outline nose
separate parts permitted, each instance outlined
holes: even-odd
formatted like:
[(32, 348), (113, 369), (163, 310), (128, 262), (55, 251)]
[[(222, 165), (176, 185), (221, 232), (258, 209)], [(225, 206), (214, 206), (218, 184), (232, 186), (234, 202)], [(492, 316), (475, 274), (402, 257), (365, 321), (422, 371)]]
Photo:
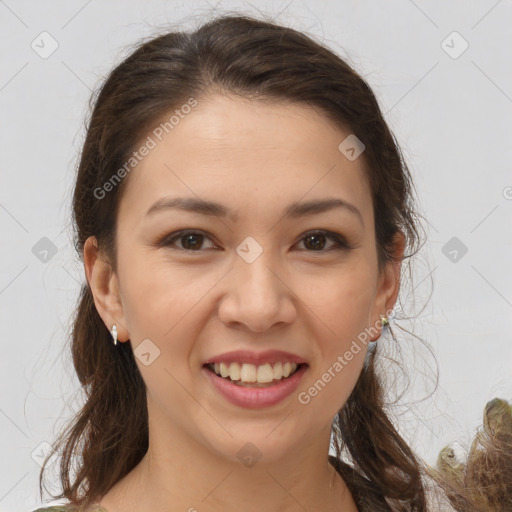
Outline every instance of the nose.
[(219, 306), (218, 313), (220, 320), (228, 326), (243, 326), (252, 332), (264, 332), (276, 326), (283, 326), (293, 323), (297, 316), (296, 297), (292, 290), (292, 282), (284, 274), (266, 252), (265, 250), (255, 261), (249, 263), (239, 256), (235, 260), (234, 267), (225, 279), (226, 289)]

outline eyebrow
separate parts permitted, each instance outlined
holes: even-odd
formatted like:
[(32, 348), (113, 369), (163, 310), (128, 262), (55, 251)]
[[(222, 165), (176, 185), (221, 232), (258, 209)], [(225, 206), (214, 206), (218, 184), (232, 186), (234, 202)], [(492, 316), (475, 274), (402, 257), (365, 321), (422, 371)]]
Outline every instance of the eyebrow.
[[(237, 215), (223, 204), (191, 197), (163, 197), (153, 204), (146, 213), (146, 216), (171, 209), (177, 209), (209, 216), (237, 219)], [(323, 213), (338, 208), (342, 208), (358, 217), (360, 222), (364, 227), (363, 217), (358, 208), (352, 204), (344, 200), (337, 198), (327, 198), (325, 199), (293, 203), (284, 210), (283, 215), (289, 218), (296, 218)]]

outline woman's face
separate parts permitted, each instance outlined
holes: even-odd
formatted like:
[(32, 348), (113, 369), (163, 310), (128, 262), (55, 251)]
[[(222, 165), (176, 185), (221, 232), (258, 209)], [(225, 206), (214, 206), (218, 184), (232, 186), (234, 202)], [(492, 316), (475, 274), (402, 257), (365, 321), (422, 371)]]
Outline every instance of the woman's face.
[[(234, 461), (248, 441), (268, 460), (281, 457), (298, 448), (328, 441), (332, 419), (346, 401), (360, 374), (367, 347), (357, 337), (371, 326), (379, 325), (379, 315), (391, 308), (396, 297), (396, 268), (378, 276), (372, 201), (361, 158), (350, 160), (337, 148), (350, 133), (341, 131), (315, 110), (297, 104), (267, 103), (217, 95), (202, 100), (160, 141), (150, 132), (156, 144), (130, 174), (121, 200), (117, 223), (118, 270), (109, 283), (109, 298), (104, 304), (111, 314), (102, 317), (109, 328), (116, 322), (120, 341), (130, 339), (146, 386), (152, 438), (188, 440)], [(219, 361), (224, 353), (242, 350), (257, 356), (274, 349), (295, 355), (308, 364), (289, 395), (277, 397), (275, 389), (251, 391), (214, 376), (203, 366), (209, 361)], [(220, 206), (189, 211), (164, 204), (178, 198)], [(328, 208), (299, 209), (299, 204), (338, 199), (341, 205)], [(235, 391), (254, 403), (250, 406), (232, 398)], [(218, 390), (214, 378), (223, 380), (228, 396)], [(309, 234), (316, 229), (339, 235), (340, 243), (326, 233)], [(267, 356), (268, 362), (286, 361), (285, 356)], [(194, 231), (194, 235), (172, 237), (182, 230)], [(241, 363), (248, 362), (250, 355), (234, 357)], [(253, 367), (245, 367), (249, 376)]]

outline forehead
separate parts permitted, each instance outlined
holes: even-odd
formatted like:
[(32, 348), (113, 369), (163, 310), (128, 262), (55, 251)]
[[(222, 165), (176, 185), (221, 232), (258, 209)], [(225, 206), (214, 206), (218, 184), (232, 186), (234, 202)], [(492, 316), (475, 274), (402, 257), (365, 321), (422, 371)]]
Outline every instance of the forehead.
[[(340, 197), (357, 205), (364, 215), (371, 214), (371, 199), (362, 157), (350, 162), (337, 147), (350, 134), (329, 121), (321, 112), (302, 104), (273, 101), (250, 100), (233, 96), (215, 95), (198, 101), (197, 105), (189, 113), (174, 117), (173, 124), (167, 124), (167, 131), (149, 132), (142, 138), (143, 143), (151, 138), (153, 148), (139, 162), (130, 173), (121, 201), (119, 215), (134, 219), (144, 216), (153, 203), (162, 197), (172, 195), (193, 197), (220, 202), (237, 213), (237, 219), (245, 215), (257, 216), (264, 211), (270, 214), (273, 205), (280, 205), (279, 211), (290, 202), (330, 197)], [(174, 112), (169, 112), (154, 124), (156, 128), (167, 122)], [(154, 134), (162, 132), (160, 139)]]

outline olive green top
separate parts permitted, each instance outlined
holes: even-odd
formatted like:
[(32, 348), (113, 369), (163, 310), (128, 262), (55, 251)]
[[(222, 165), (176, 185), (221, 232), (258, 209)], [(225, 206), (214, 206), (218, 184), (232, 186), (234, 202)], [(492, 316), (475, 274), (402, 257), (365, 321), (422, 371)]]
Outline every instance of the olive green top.
[[(359, 512), (392, 512), (392, 510), (384, 498), (375, 490), (368, 490), (368, 480), (364, 477), (356, 472), (352, 467), (338, 460), (336, 457), (329, 455), (329, 459), (331, 463), (342, 477), (346, 483), (353, 497)], [(75, 512), (76, 508), (71, 505), (61, 505), (38, 509), (32, 512)], [(99, 507), (95, 509), (90, 512), (108, 512), (106, 509)], [(364, 488), (364, 497), (362, 490)]]
[[(32, 511), (35, 512), (75, 512), (77, 508), (72, 505), (53, 505), (55, 506), (40, 508), (39, 509)], [(107, 510), (101, 507), (97, 508), (93, 509), (92, 508), (90, 512), (108, 512)]]
[[(76, 509), (77, 508), (71, 505), (55, 505), (55, 506), (40, 508), (36, 510), (32, 511), (35, 512), (75, 512)], [(97, 508), (90, 511), (92, 512), (108, 512), (107, 510), (101, 507)]]

